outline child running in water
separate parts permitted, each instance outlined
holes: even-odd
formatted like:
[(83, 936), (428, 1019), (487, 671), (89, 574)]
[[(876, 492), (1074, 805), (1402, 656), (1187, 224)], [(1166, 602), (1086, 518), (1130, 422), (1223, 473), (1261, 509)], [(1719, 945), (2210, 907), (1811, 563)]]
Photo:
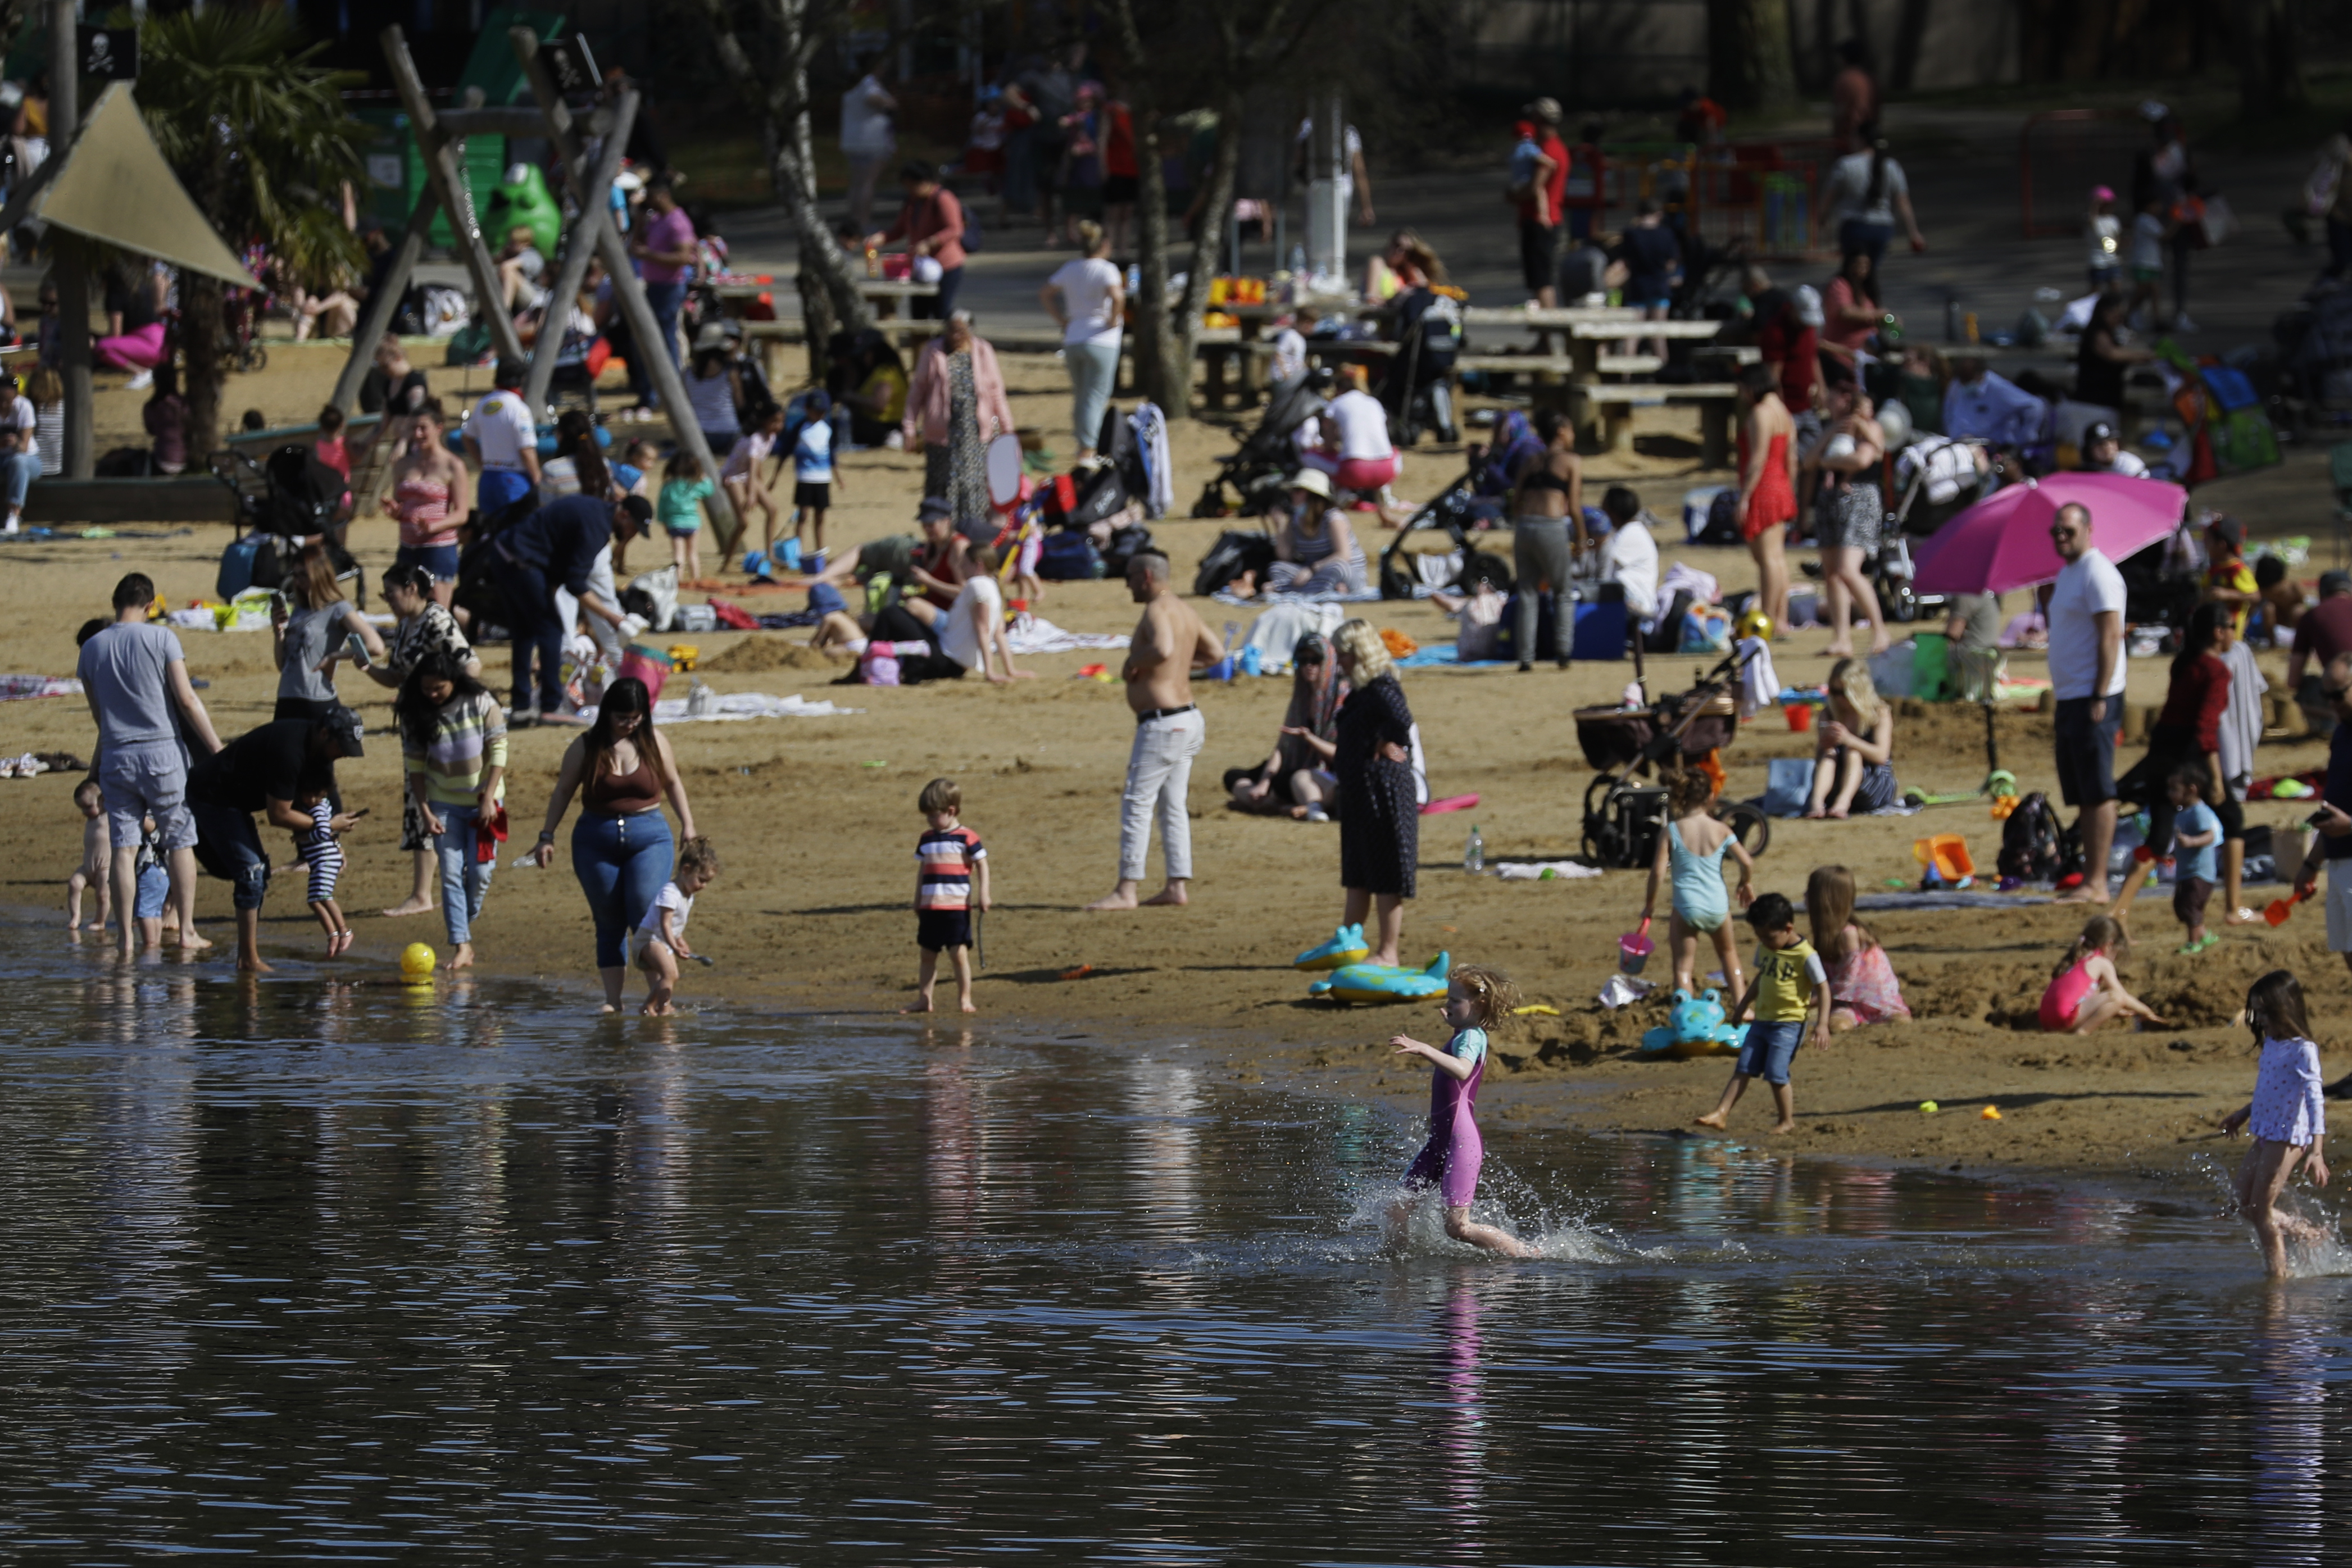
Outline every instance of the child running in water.
[(1730, 1079), (1715, 1111), (1696, 1119), (1698, 1124), (1722, 1130), (1751, 1078), (1761, 1075), (1771, 1088), (1777, 1114), (1773, 1134), (1794, 1132), (1793, 1099), (1789, 1079), (1793, 1056), (1809, 1035), (1817, 1048), (1828, 1045), (1831, 991), (1821, 956), (1797, 932), (1794, 908), (1783, 894), (1768, 894), (1755, 900), (1747, 918), (1759, 941), (1756, 977), (1726, 1016), (1734, 1026), (1752, 1008), (1755, 1019), (1745, 1036)]
[(85, 890), (96, 892), (96, 917), (90, 928), (102, 933), (109, 925), (111, 903), (110, 835), (100, 783), (94, 777), (86, 777), (77, 784), (72, 800), (85, 818), (82, 862), (68, 879), (67, 886), (68, 931), (78, 932), (83, 927), (82, 913)]
[(697, 956), (682, 936), (696, 897), (720, 873), (719, 859), (707, 838), (698, 836), (686, 841), (679, 851), (674, 878), (664, 885), (629, 940), (629, 957), (646, 976), (649, 995), (641, 1011), (646, 1016), (667, 1016), (673, 1012), (672, 999), (679, 977), (679, 959)]
[(2318, 1048), (2309, 1036), (2305, 997), (2292, 972), (2281, 968), (2263, 975), (2249, 988), (2244, 1014), (2261, 1056), (2252, 1101), (2221, 1121), (2222, 1130), (2231, 1136), (2248, 1126), (2255, 1141), (2232, 1181), (2239, 1213), (2250, 1223), (2262, 1247), (2267, 1273), (2274, 1278), (2286, 1274), (2285, 1244), (2289, 1231), (2299, 1240), (2316, 1238), (2311, 1226), (2280, 1216), (2274, 1206), (2299, 1161), (2304, 1163), (2314, 1187), (2325, 1188), (2329, 1176), (2323, 1152), (2325, 1132), (2324, 1091)]
[(314, 791), (302, 796), (294, 804), (310, 814), (314, 826), (295, 837), (296, 858), (309, 869), (308, 902), (328, 937), (328, 956), (341, 956), (355, 938), (334, 895), (345, 858), (333, 826), (335, 812), (324, 791)]
[(1441, 1048), (1399, 1034), (1391, 1039), (1396, 1053), (1425, 1056), (1433, 1065), (1428, 1138), (1405, 1174), (1404, 1186), (1417, 1195), (1392, 1204), (1388, 1213), (1391, 1248), (1402, 1245), (1404, 1229), (1423, 1191), (1436, 1186), (1445, 1208), (1445, 1231), (1453, 1238), (1517, 1259), (1533, 1255), (1530, 1248), (1496, 1227), (1470, 1222), (1469, 1216), (1483, 1160), (1483, 1144), (1475, 1117), (1475, 1097), (1486, 1061), (1489, 1031), (1510, 1015), (1518, 995), (1509, 980), (1496, 970), (1468, 965), (1454, 969), (1441, 1015), (1453, 1035)]
[(2039, 1017), (2042, 1028), (2048, 1032), (2082, 1034), (2126, 1017), (2160, 1024), (2158, 1015), (2122, 986), (2111, 955), (2125, 943), (2122, 924), (2108, 915), (2092, 917), (2059, 963), (2040, 1003)]
[(1668, 822), (1660, 835), (1640, 918), (1652, 920), (1662, 883), (1671, 884), (1671, 942), (1675, 987), (1696, 996), (1694, 980), (1699, 936), (1711, 937), (1731, 995), (1739, 996), (1743, 980), (1730, 921), (1730, 904), (1721, 869), (1727, 851), (1740, 863), (1738, 900), (1744, 909), (1752, 899), (1753, 860), (1729, 827), (1708, 813), (1716, 794), (1714, 782), (1706, 773), (1692, 768), (1677, 775), (1670, 788)]
[(933, 1011), (936, 974), (941, 951), (950, 952), (957, 982), (959, 1008), (967, 1014), (977, 1010), (972, 995), (972, 907), (984, 912), (992, 906), (986, 852), (977, 834), (960, 823), (961, 790), (955, 780), (940, 778), (927, 783), (918, 800), (928, 825), (917, 846), (918, 873), (916, 898), (919, 957), (919, 1003), (908, 1012)]

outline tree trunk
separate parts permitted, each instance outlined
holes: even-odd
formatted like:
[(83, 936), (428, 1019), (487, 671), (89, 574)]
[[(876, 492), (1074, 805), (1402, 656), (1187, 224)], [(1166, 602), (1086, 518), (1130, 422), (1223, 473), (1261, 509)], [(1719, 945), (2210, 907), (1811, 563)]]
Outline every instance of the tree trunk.
[(2241, 118), (2252, 121), (2293, 113), (2308, 106), (2309, 98), (2299, 56), (2291, 0), (2238, 0), (2231, 9), (2241, 88)]
[(1138, 243), (1139, 279), (1134, 304), (1136, 380), (1139, 390), (1171, 420), (1190, 416), (1190, 334), (1180, 331), (1181, 312), (1171, 316), (1167, 257), (1170, 237), (1160, 118), (1138, 108), (1133, 110), (1139, 157)]
[(1707, 0), (1710, 95), (1727, 109), (1773, 110), (1793, 107), (1797, 99), (1788, 0)]
[(193, 462), (201, 462), (217, 448), (225, 392), (226, 349), (225, 285), (219, 279), (184, 270), (180, 274), (181, 308), (179, 348), (184, 369), (187, 449)]

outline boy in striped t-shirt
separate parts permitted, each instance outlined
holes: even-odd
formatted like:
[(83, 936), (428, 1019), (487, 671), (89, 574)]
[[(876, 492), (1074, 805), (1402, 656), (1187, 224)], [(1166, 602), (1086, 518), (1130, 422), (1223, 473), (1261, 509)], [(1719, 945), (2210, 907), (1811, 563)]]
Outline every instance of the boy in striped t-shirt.
[(960, 823), (961, 789), (953, 780), (942, 778), (927, 783), (918, 801), (928, 826), (917, 848), (918, 877), (916, 902), (919, 951), (919, 1003), (909, 1012), (931, 1012), (936, 976), (940, 951), (952, 952), (961, 1011), (973, 1013), (971, 909), (988, 910), (991, 900), (986, 852), (976, 834)]

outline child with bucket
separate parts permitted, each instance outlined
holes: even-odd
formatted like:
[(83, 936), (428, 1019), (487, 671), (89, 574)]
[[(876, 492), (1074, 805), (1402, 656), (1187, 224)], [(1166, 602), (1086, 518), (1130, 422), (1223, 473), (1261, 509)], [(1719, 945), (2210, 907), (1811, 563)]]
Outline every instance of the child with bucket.
[(1669, 786), (1668, 820), (1659, 837), (1641, 917), (1641, 930), (1621, 942), (1621, 958), (1632, 973), (1651, 951), (1646, 936), (1662, 884), (1671, 885), (1671, 936), (1675, 988), (1696, 995), (1693, 979), (1699, 936), (1711, 936), (1729, 990), (1735, 997), (1742, 991), (1742, 976), (1730, 921), (1731, 909), (1721, 866), (1726, 852), (1735, 855), (1741, 869), (1737, 895), (1741, 908), (1751, 902), (1754, 862), (1728, 826), (1708, 813), (1717, 793), (1714, 780), (1705, 772), (1693, 768), (1677, 774)]

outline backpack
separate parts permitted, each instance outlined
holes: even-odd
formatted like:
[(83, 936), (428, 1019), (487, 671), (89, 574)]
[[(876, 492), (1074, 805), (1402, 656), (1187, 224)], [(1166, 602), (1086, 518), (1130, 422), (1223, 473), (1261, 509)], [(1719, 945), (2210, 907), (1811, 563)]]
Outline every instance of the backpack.
[(1202, 558), (1197, 570), (1192, 591), (1194, 596), (1209, 596), (1228, 584), (1244, 570), (1263, 575), (1275, 559), (1274, 541), (1262, 532), (1230, 530), (1223, 532)]
[(1104, 574), (1104, 564), (1089, 538), (1084, 532), (1063, 532), (1047, 536), (1043, 541), (1037, 574), (1043, 579), (1052, 580), (1079, 580), (1098, 578)]
[(1996, 865), (1999, 875), (2026, 881), (2058, 881), (2082, 871), (2084, 857), (2078, 835), (2063, 827), (2045, 793), (2037, 790), (2023, 796), (2004, 823)]
[(1130, 559), (1136, 554), (1154, 548), (1150, 529), (1140, 525), (1129, 525), (1114, 529), (1101, 555), (1103, 575), (1108, 578), (1124, 579)]

